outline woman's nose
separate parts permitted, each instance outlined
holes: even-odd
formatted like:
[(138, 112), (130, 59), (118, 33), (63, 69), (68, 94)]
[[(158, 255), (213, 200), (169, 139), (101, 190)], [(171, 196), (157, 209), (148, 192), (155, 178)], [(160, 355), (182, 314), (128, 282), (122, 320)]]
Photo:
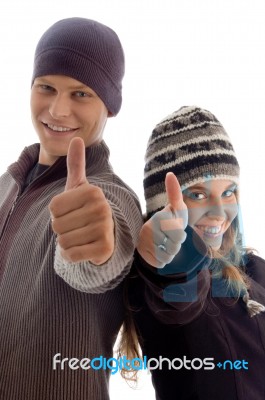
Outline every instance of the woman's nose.
[(221, 200), (215, 200), (208, 206), (207, 215), (210, 217), (218, 219), (223, 219), (226, 217), (226, 213), (225, 208)]

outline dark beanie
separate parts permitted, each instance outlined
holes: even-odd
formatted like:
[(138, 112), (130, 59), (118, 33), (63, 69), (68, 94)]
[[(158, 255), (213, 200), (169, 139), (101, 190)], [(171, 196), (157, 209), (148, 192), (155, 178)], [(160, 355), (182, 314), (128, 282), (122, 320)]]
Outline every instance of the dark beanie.
[(151, 135), (148, 142), (145, 158), (144, 183), (144, 188), (146, 203), (146, 210), (149, 217), (155, 212), (163, 208), (167, 203), (164, 180), (167, 173), (171, 171), (176, 175), (183, 190), (200, 182), (213, 179), (226, 179), (238, 183), (239, 179), (239, 165), (231, 142), (224, 128), (214, 115), (209, 111), (193, 106), (183, 107), (165, 118), (156, 126)]
[(68, 18), (57, 22), (50, 27), (41, 37), (36, 47), (32, 80), (32, 85), (36, 77), (48, 75), (66, 75), (79, 81), (94, 90), (104, 103), (108, 110), (112, 115), (116, 115), (120, 109), (122, 101), (122, 81), (124, 74), (124, 53), (119, 39), (116, 33), (108, 27), (96, 21), (83, 18)]

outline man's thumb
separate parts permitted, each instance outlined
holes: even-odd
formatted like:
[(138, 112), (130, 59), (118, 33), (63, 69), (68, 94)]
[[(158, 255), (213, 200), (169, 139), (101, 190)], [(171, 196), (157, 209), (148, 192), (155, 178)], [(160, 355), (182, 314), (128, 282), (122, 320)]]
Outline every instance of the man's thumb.
[(86, 171), (85, 166), (86, 168), (85, 151), (85, 145), (83, 139), (76, 137), (71, 140), (68, 150), (67, 159), (67, 180), (66, 182), (65, 191), (76, 188), (87, 181), (86, 176)]

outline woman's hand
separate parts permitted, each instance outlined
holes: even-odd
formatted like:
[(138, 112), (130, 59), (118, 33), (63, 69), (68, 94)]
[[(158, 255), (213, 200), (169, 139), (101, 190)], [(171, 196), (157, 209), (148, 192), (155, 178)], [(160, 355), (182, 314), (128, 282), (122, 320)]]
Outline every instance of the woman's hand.
[(174, 256), (179, 252), (181, 245), (186, 240), (186, 234), (185, 229), (188, 222), (188, 212), (187, 207), (183, 200), (182, 192), (176, 176), (171, 172), (166, 174), (165, 183), (168, 203), (164, 209), (158, 212), (149, 220), (142, 227), (139, 238), (137, 249), (139, 253), (147, 263), (157, 268), (162, 268), (173, 260)]

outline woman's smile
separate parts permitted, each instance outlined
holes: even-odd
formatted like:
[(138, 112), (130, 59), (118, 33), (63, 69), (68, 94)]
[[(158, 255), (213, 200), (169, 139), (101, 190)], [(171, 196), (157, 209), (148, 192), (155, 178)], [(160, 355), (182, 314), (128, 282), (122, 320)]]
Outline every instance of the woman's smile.
[(213, 238), (223, 234), (222, 225), (197, 225), (193, 228), (199, 233), (201, 237), (202, 235), (207, 237)]

